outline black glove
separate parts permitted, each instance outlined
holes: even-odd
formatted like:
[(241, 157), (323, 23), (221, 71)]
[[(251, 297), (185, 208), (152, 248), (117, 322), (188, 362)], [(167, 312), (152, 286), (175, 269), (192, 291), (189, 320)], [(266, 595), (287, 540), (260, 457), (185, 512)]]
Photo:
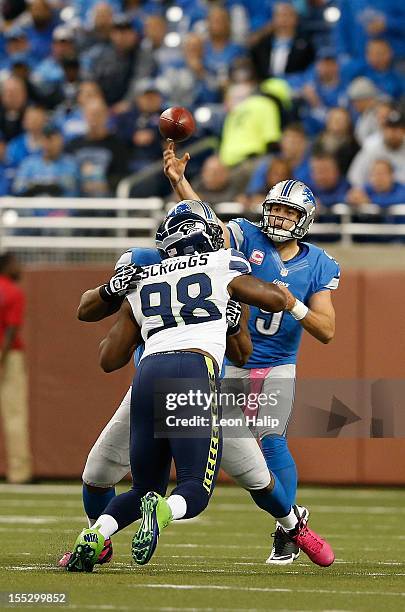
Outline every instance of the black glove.
[(142, 272), (142, 267), (132, 264), (121, 266), (112, 277), (109, 282), (100, 287), (99, 292), (101, 298), (108, 303), (125, 297), (129, 293), (135, 290), (141, 278)]
[(231, 336), (237, 334), (240, 329), (240, 320), (242, 313), (242, 308), (239, 302), (231, 299), (227, 302), (226, 315), (227, 323), (228, 327), (227, 332), (227, 336)]

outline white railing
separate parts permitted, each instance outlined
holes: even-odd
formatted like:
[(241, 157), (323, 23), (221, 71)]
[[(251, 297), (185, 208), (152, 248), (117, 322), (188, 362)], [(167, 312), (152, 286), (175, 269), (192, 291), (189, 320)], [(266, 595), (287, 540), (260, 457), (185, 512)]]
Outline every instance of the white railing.
[[(86, 260), (92, 252), (96, 261), (101, 261), (104, 253), (106, 260), (111, 260), (111, 251), (115, 254), (133, 246), (153, 247), (156, 228), (167, 208), (160, 198), (137, 199), (121, 198), (100, 199), (68, 198), (23, 198), (5, 197), (0, 199), (0, 250), (19, 250), (29, 260), (35, 261), (41, 252), (44, 259), (60, 261), (60, 254), (66, 253), (66, 260)], [(316, 236), (339, 238), (342, 244), (351, 244), (355, 236), (381, 236), (400, 237), (405, 236), (405, 223), (394, 223), (395, 218), (405, 217), (405, 204), (390, 206), (383, 214), (378, 206), (367, 204), (355, 211), (345, 204), (337, 204), (326, 213), (335, 217), (332, 222), (315, 222), (311, 232), (316, 241)], [(246, 214), (242, 204), (234, 202), (223, 202), (215, 206), (218, 216), (225, 221)], [(249, 213), (254, 220), (259, 220), (261, 215), (261, 204)], [(390, 219), (389, 223), (381, 221), (384, 217)], [(378, 222), (371, 222), (374, 216)], [(72, 258), (74, 252), (78, 257)]]

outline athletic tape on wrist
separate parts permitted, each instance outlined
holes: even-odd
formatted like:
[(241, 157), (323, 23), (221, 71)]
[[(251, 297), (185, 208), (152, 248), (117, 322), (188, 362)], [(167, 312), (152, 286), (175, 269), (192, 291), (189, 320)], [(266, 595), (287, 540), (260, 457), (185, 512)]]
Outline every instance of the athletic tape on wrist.
[(299, 321), (303, 319), (304, 319), (307, 314), (309, 309), (308, 308), (304, 303), (297, 299), (296, 299), (295, 303), (292, 309), (289, 311), (295, 320)]

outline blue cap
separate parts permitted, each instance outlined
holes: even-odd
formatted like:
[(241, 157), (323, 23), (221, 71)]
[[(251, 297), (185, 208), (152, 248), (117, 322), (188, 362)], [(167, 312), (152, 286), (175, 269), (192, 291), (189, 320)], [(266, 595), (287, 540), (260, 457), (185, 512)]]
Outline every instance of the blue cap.
[(26, 38), (27, 36), (26, 32), (25, 31), (22, 27), (18, 26), (15, 26), (6, 31), (4, 35), (6, 40), (10, 40), (22, 38)]
[(335, 48), (331, 47), (321, 47), (321, 48), (317, 50), (316, 57), (317, 60), (328, 59), (332, 59), (337, 60), (337, 53)]

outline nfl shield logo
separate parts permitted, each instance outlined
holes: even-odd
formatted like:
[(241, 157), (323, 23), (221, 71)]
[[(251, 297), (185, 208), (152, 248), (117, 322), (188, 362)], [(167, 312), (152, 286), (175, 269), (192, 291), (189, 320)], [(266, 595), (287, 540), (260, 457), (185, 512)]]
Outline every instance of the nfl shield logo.
[(249, 258), (249, 261), (257, 265), (261, 265), (264, 259), (265, 255), (262, 251), (255, 249), (254, 249), (251, 254)]

